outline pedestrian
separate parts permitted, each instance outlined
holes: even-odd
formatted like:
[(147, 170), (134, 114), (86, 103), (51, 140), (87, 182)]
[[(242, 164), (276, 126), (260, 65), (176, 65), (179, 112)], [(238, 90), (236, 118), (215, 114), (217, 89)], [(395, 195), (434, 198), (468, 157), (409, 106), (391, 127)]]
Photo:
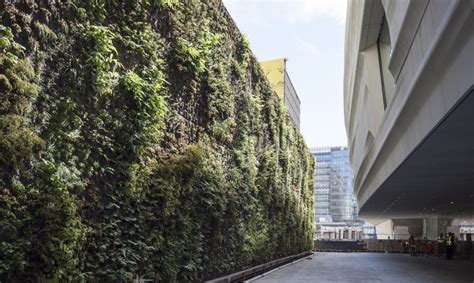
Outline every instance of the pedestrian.
[(415, 240), (413, 235), (410, 235), (408, 243), (409, 243), (409, 249), (410, 255), (415, 256), (416, 254), (416, 245)]
[(451, 260), (453, 259), (455, 244), (455, 238), (453, 233), (451, 232), (448, 233), (447, 242), (447, 248), (446, 252), (447, 256), (447, 260)]
[(425, 255), (427, 256), (425, 257), (432, 256), (433, 254), (433, 245), (432, 241), (427, 241)]
[(442, 257), (444, 253), (445, 241), (445, 237), (443, 233), (440, 233), (439, 238), (438, 236), (437, 247), (437, 255), (438, 257)]
[(384, 246), (385, 253), (392, 253), (392, 244), (390, 236), (388, 236), (388, 238), (386, 242), (385, 243), (385, 248)]

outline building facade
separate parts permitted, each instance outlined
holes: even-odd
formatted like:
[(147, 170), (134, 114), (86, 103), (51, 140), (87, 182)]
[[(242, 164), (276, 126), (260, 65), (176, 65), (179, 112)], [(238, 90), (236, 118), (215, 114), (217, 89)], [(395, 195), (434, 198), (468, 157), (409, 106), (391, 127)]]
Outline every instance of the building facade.
[(320, 223), (331, 222), (351, 222), (354, 220), (353, 209), (353, 202), (352, 175), (349, 163), (349, 153), (347, 147), (319, 147), (310, 149), (316, 161), (315, 174), (315, 221)]
[(364, 231), (364, 223), (359, 220), (357, 213), (357, 205), (353, 194), (352, 179), (352, 172), (349, 163), (349, 152), (347, 147), (322, 147), (312, 148), (311, 151), (316, 161), (314, 184), (315, 210), (315, 218), (316, 232), (315, 237), (317, 240), (321, 239), (344, 240), (353, 240), (365, 238)]
[(474, 219), (474, 180), (471, 175), (474, 170), (474, 128), (470, 125), (474, 118), (474, 2), (470, 0), (359, 0), (348, 1), (345, 48), (344, 97), (345, 122), (350, 152), (349, 157), (354, 176), (354, 190), (357, 197), (360, 217), (378, 226), (386, 235), (413, 234), (433, 239), (441, 232), (445, 233), (462, 220)]
[(288, 111), (290, 117), (292, 121), (296, 128), (300, 129), (300, 101), (295, 89), (293, 85), (286, 69), (286, 59), (281, 58), (272, 60), (260, 62), (260, 64), (272, 87), (275, 91), (278, 96), (284, 103)]

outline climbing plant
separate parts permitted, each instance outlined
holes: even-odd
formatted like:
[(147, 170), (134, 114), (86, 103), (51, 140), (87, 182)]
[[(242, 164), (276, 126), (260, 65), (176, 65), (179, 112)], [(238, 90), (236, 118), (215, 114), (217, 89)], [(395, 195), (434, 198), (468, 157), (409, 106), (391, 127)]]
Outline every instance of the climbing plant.
[(220, 0), (141, 0), (125, 1), (97, 0), (91, 1), (70, 0), (66, 1), (9, 1), (0, 3), (0, 281), (12, 282), (47, 281), (130, 281), (141, 278), (151, 279), (157, 282), (191, 282), (204, 280), (271, 260), (311, 249), (313, 233), (313, 160), (298, 130), (293, 127), (284, 105), (273, 92), (250, 49), (248, 39), (238, 31)]

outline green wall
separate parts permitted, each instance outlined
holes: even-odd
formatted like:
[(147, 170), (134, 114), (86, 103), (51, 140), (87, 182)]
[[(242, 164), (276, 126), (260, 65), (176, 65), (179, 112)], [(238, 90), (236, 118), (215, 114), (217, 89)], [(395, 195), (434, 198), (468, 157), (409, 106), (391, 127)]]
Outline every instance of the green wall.
[(311, 249), (313, 236), (313, 160), (301, 135), (293, 128), (284, 107), (272, 92), (245, 38), (236, 28), (220, 1), (133, 0), (127, 1), (97, 0), (78, 1), (17, 1), (13, 4), (1, 1), (0, 9), (0, 281), (34, 281), (129, 281), (139, 276), (161, 282), (200, 281), (277, 258)]

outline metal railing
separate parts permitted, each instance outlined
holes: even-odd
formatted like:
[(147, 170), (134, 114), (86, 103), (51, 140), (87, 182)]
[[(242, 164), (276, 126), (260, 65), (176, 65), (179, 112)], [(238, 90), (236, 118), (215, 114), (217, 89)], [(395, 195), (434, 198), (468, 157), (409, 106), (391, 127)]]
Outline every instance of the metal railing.
[[(408, 244), (408, 240), (391, 240), (385, 239), (373, 240), (345, 241), (332, 241), (328, 240), (320, 241), (315, 241), (315, 252), (361, 252), (384, 253), (410, 253), (414, 255), (424, 255), (428, 256), (433, 255), (438, 255), (445, 253), (446, 244), (441, 245), (435, 240), (416, 240), (414, 244), (410, 245)], [(465, 241), (456, 241), (454, 248), (455, 257), (456, 256), (467, 258), (474, 258), (474, 249), (472, 249), (472, 244)]]
[(211, 283), (244, 282), (244, 281), (252, 278), (274, 269), (281, 266), (312, 254), (312, 252), (304, 252), (299, 254), (286, 257), (282, 258), (263, 264), (252, 267), (244, 270), (221, 277), (214, 279), (206, 281), (204, 282)]

